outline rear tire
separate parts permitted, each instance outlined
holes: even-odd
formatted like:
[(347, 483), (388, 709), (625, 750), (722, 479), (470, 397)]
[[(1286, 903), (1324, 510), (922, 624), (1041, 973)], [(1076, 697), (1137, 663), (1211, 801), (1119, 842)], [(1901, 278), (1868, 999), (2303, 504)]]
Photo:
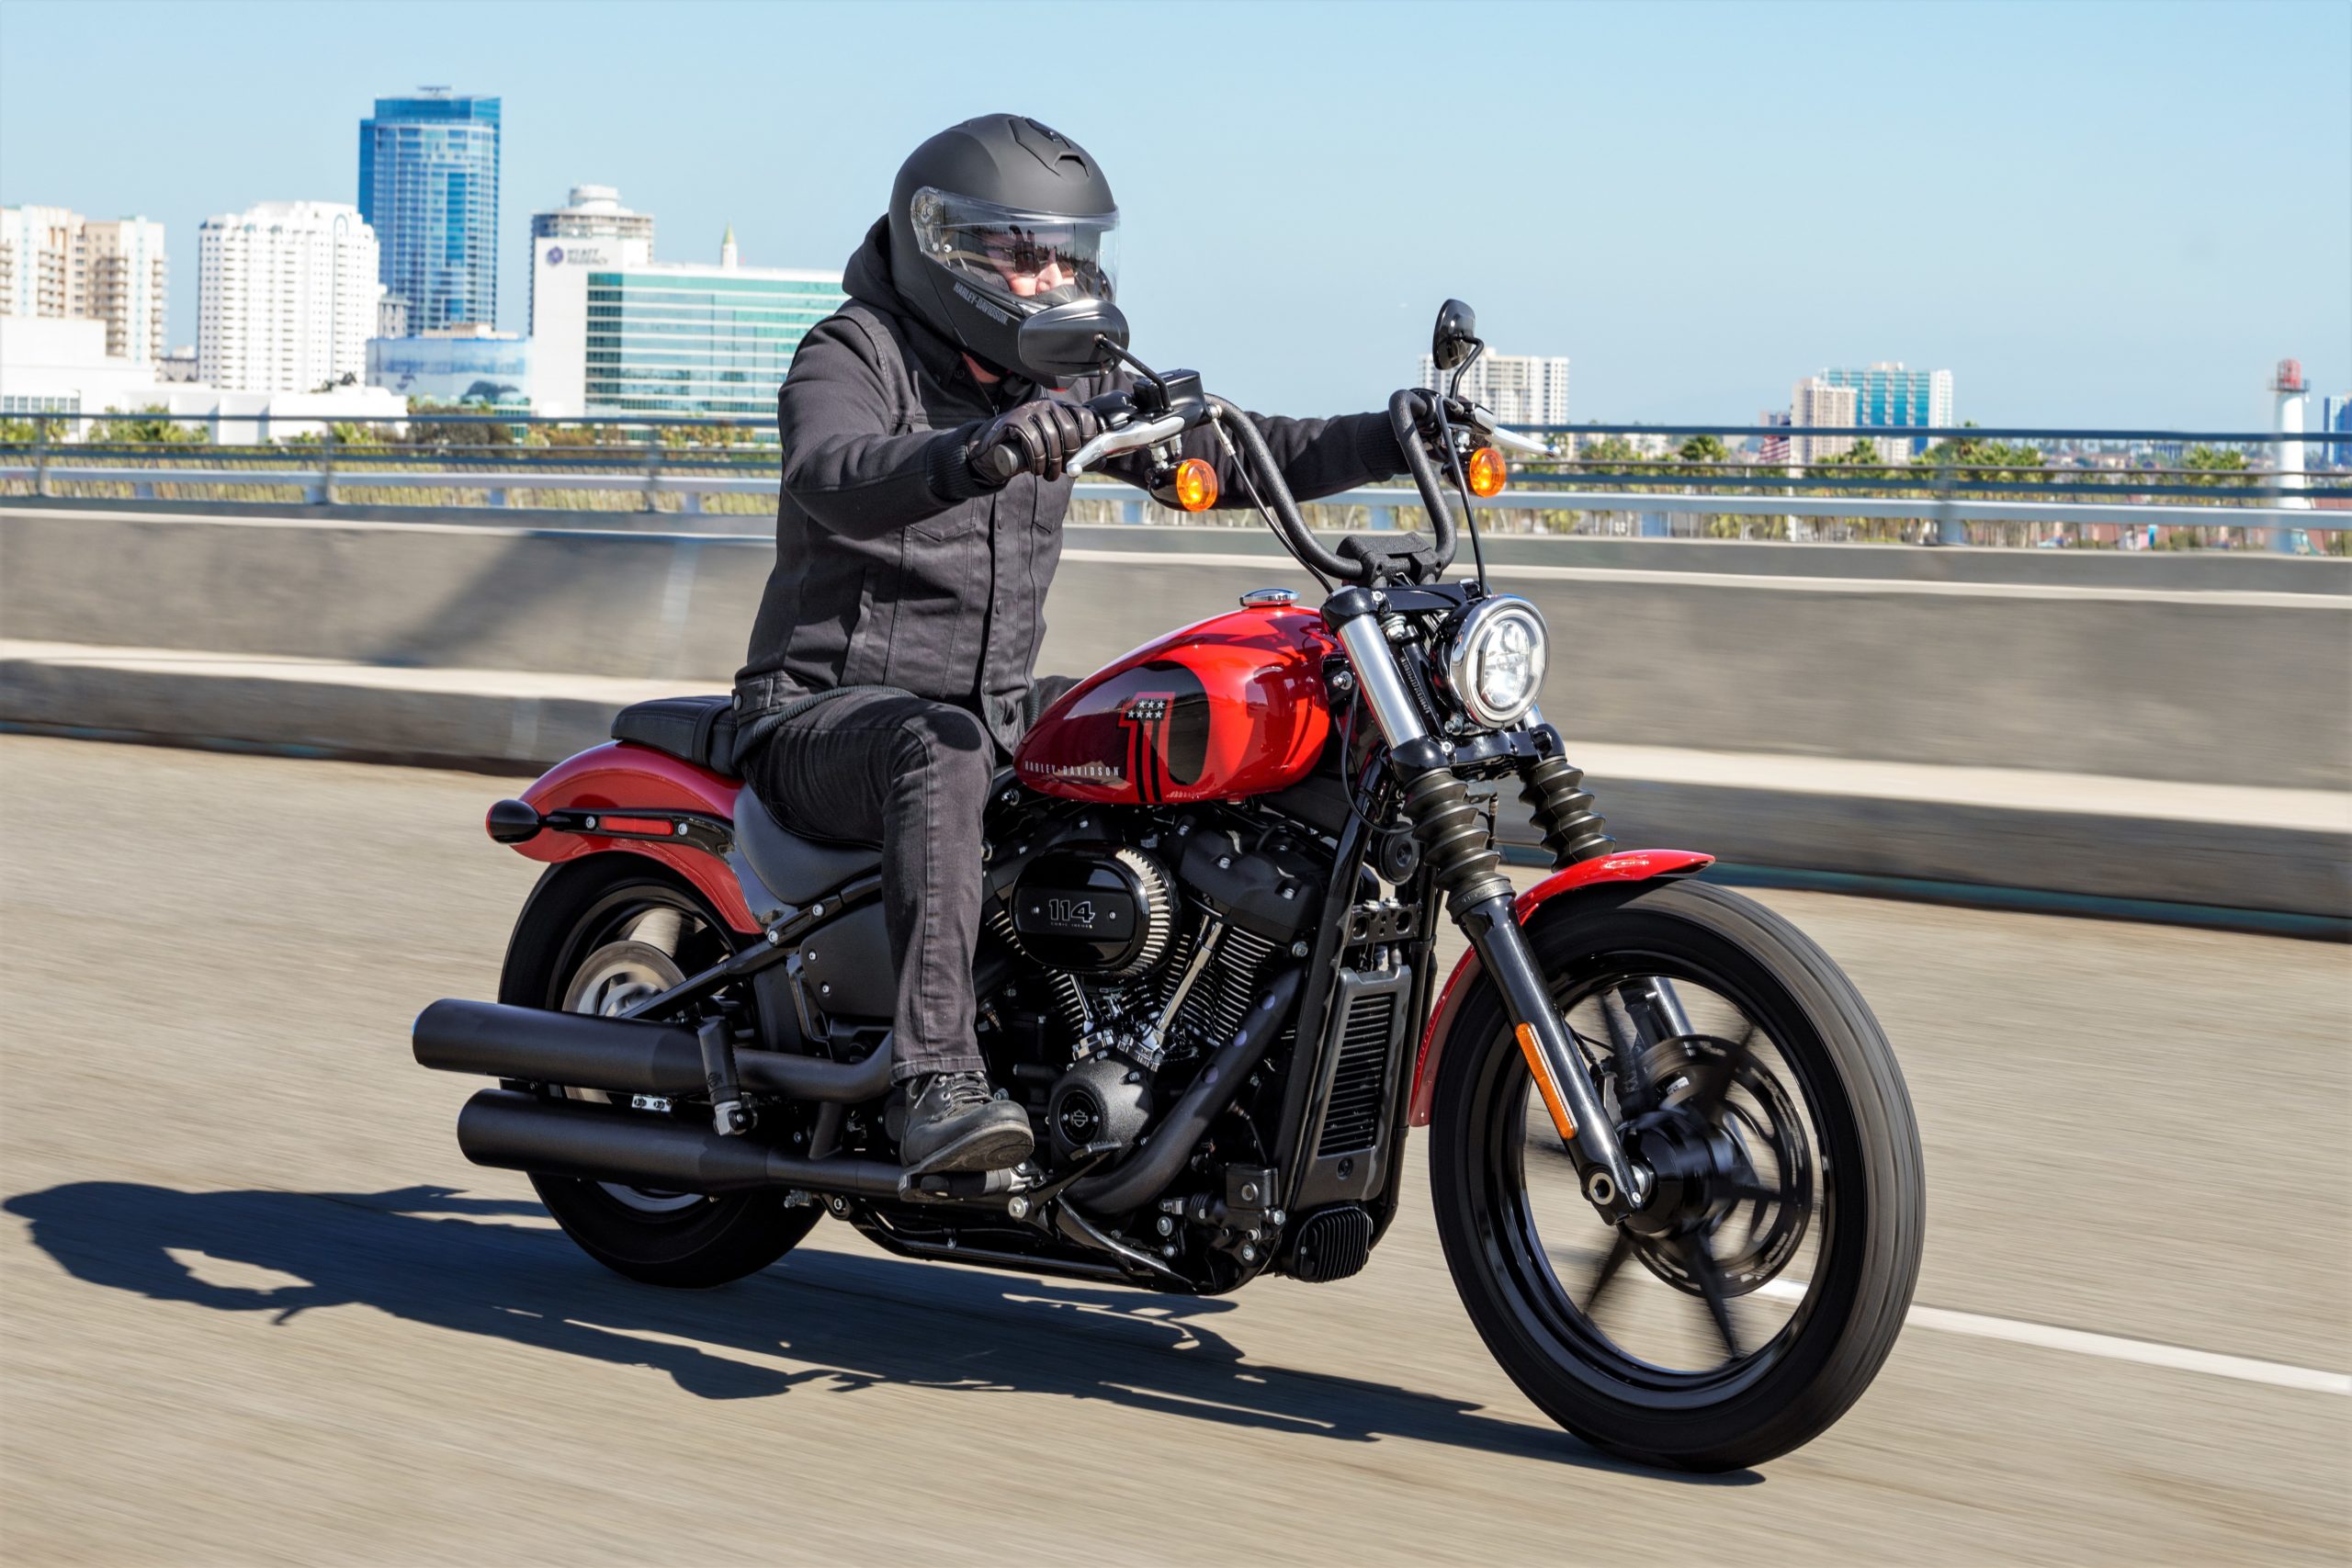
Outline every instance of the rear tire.
[[(1922, 1157), (1910, 1104), (1893, 1055), (1864, 1001), (1826, 954), (1769, 908), (1712, 885), (1677, 881), (1581, 893), (1541, 910), (1526, 932), (1535, 961), (1565, 1010), (1626, 975), (1662, 976), (1711, 993), (1750, 1020), (1794, 1082), (1781, 1102), (1804, 1111), (1819, 1158), (1788, 1161), (1807, 1185), (1808, 1279), (1738, 1280), (1724, 1308), (1759, 1316), (1789, 1300), (1798, 1303), (1763, 1340), (1745, 1348), (1728, 1315), (1720, 1321), (1725, 1358), (1713, 1368), (1681, 1372), (1679, 1360), (1623, 1349), (1600, 1313), (1603, 1291), (1646, 1291), (1657, 1303), (1672, 1281), (1632, 1235), (1607, 1230), (1588, 1206), (1581, 1221), (1641, 1257), (1645, 1269), (1603, 1264), (1582, 1303), (1563, 1281), (1553, 1218), (1575, 1208), (1573, 1171), (1565, 1176), (1570, 1201), (1548, 1210), (1544, 1237), (1533, 1225), (1538, 1185), (1562, 1179), (1542, 1163), (1523, 1159), (1519, 1117), (1529, 1079), (1498, 991), (1482, 980), (1458, 1015), (1435, 1086), (1430, 1161), (1437, 1224), (1449, 1266), (1474, 1325), (1511, 1380), (1553, 1419), (1595, 1447), (1659, 1466), (1713, 1471), (1753, 1465), (1795, 1449), (1827, 1428), (1861, 1395), (1886, 1358), (1905, 1319), (1920, 1260), (1925, 1205)], [(1525, 1149), (1555, 1159), (1560, 1151), (1539, 1106), (1527, 1124), (1552, 1139), (1547, 1152), (1527, 1133)]]
[[(564, 863), (544, 874), (517, 921), (501, 980), (500, 1000), (509, 1005), (561, 1010), (591, 958), (622, 944), (640, 952), (649, 943), (679, 958), (685, 973), (718, 959), (735, 944), (724, 923), (690, 886), (643, 856), (619, 853)], [(657, 1192), (586, 1179), (534, 1174), (529, 1179), (559, 1226), (588, 1255), (623, 1276), (650, 1284), (690, 1290), (721, 1285), (766, 1269), (806, 1236), (822, 1213), (813, 1205), (787, 1209), (781, 1192), (756, 1191), (710, 1195)], [(544, 1093), (564, 1095), (561, 1086), (547, 1086)]]

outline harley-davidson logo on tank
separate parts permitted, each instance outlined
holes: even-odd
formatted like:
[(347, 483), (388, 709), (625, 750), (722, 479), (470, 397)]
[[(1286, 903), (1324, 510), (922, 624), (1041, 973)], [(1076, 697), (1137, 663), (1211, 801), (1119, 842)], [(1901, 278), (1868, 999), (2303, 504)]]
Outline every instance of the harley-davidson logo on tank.
[(1045, 713), (1019, 747), (1014, 761), (1023, 784), (1044, 794), (1111, 804), (1177, 804), (1266, 793), (1296, 784), (1313, 770), (1330, 729), (1321, 667), (1338, 647), (1316, 615), (1285, 607), (1254, 607), (1214, 618), (1138, 649), (1076, 687)]

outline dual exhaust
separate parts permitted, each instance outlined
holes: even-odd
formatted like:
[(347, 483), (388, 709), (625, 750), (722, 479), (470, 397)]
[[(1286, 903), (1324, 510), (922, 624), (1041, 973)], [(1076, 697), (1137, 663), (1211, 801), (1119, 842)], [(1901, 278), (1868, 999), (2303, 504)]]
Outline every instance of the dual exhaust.
[[(844, 1157), (810, 1159), (702, 1126), (583, 1101), (548, 1099), (508, 1089), (484, 1089), (470, 1099), (458, 1116), (460, 1150), (476, 1165), (684, 1191), (718, 1192), (783, 1187), (849, 1196), (896, 1197), (900, 1171), (895, 1163)], [(440, 1070), (628, 1094), (667, 1097), (704, 1092), (707, 1083), (697, 1032), (681, 1026), (447, 998), (427, 1006), (413, 1026), (413, 1051), (420, 1065)], [(746, 1088), (820, 1103), (864, 1104), (888, 1093), (892, 1053), (887, 1037), (864, 1060), (849, 1062), (740, 1047), (734, 1054), (738, 1081)]]
[[(752, 1138), (608, 1106), (501, 1089), (478, 1092), (459, 1113), (458, 1142), (468, 1158), (478, 1165), (694, 1192), (717, 1192), (786, 1186), (835, 1196), (899, 1197), (900, 1168), (896, 1163), (848, 1156), (812, 1158), (791, 1155)], [(710, 1088), (697, 1032), (677, 1025), (450, 999), (434, 1002), (417, 1018), (412, 1039), (415, 1059), (425, 1067), (528, 1082), (659, 1097), (701, 1094)], [(1294, 1009), (1303, 973), (1295, 968), (1275, 976), (1242, 1023), (1144, 1141), (1113, 1168), (1078, 1180), (1069, 1196), (1093, 1214), (1126, 1214), (1158, 1196), (1178, 1175), (1213, 1121), (1260, 1063)], [(887, 1038), (857, 1063), (741, 1047), (732, 1053), (740, 1086), (805, 1101), (850, 1105), (877, 1100), (889, 1091), (892, 1050)]]

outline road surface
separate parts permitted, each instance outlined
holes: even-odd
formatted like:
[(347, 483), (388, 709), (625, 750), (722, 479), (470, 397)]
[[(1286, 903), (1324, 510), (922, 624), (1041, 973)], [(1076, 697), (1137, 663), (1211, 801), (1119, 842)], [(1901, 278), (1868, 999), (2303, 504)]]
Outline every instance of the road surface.
[(668, 1294), (606, 1275), (550, 1228), (520, 1177), (463, 1163), (450, 1122), (473, 1083), (413, 1066), (406, 1025), (433, 997), (490, 994), (504, 931), (536, 867), (483, 839), (480, 812), (513, 781), (334, 763), (0, 737), (9, 840), (0, 869), (0, 988), (8, 1014), (0, 1127), (0, 1551), (11, 1564), (792, 1562), (2342, 1562), (2352, 1465), (2352, 965), (2335, 945), (1799, 895), (1768, 894), (1853, 973), (1900, 1050), (1925, 1131), (1932, 1211), (1919, 1312), (1870, 1395), (1822, 1440), (1757, 1472), (1691, 1480), (1616, 1465), (1547, 1425), (1488, 1360), (1453, 1295), (1415, 1175), (1407, 1214), (1363, 1275), (1330, 1287), (1274, 1280), (1207, 1303), (891, 1259), (830, 1221), (777, 1269), (719, 1292)]

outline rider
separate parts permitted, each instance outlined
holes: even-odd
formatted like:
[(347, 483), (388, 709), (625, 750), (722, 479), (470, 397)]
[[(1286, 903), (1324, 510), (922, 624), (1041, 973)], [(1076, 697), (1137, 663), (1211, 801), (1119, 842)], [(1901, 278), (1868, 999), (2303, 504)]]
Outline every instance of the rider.
[[(1037, 711), (1033, 672), (1071, 489), (1064, 464), (1100, 427), (1085, 400), (1131, 384), (1125, 375), (1093, 375), (1069, 388), (1046, 385), (1023, 369), (1014, 341), (1025, 315), (1072, 299), (1114, 296), (1117, 212), (1107, 180), (1084, 149), (1032, 118), (991, 114), (956, 126), (924, 141), (899, 170), (888, 209), (845, 267), (846, 305), (803, 337), (777, 400), (782, 464), (776, 557), (736, 687), (736, 708), (752, 743), (742, 767), (762, 802), (801, 835), (881, 845), (884, 912), (897, 981), (893, 1082), (906, 1086), (900, 1156), (909, 1174), (1007, 1168), (1031, 1152), (1031, 1128), (1020, 1105), (992, 1097), (976, 1042), (971, 966), (982, 908), (982, 814), (993, 773)], [(1404, 458), (1384, 415), (1259, 422), (1289, 488), (1304, 500), (1400, 472)], [(1008, 481), (982, 471), (974, 459), (1017, 432), (1027, 463)], [(1213, 437), (1195, 431), (1185, 451), (1217, 467), (1222, 490), (1238, 480)], [(1143, 487), (1150, 481), (1139, 454), (1102, 471)]]

